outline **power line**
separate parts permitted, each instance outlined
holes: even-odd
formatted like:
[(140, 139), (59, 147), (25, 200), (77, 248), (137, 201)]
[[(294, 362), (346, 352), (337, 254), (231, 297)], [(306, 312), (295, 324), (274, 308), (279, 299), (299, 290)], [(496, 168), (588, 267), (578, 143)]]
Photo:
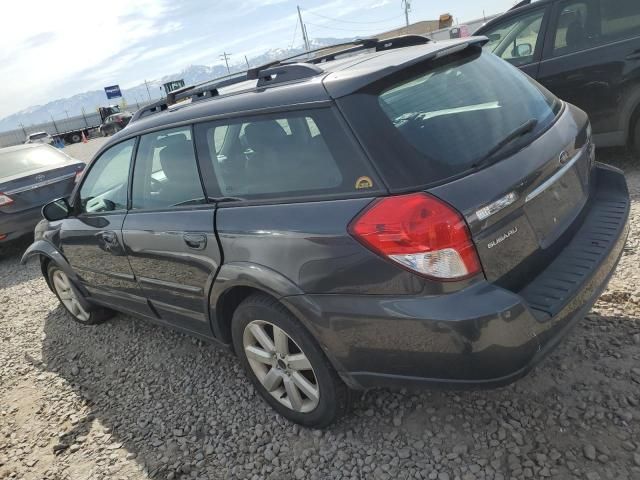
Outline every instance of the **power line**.
[(298, 22), (296, 20), (295, 29), (294, 27), (294, 32), (292, 40), (290, 47), (290, 49), (292, 49), (295, 42), (297, 31), (298, 26)]
[(324, 15), (318, 14), (311, 11), (307, 11), (306, 13), (325, 19), (338, 22), (358, 24), (372, 24), (388, 22), (403, 17), (403, 15), (396, 16), (388, 19), (383, 20), (369, 21), (361, 21), (347, 20), (336, 18), (329, 17)]

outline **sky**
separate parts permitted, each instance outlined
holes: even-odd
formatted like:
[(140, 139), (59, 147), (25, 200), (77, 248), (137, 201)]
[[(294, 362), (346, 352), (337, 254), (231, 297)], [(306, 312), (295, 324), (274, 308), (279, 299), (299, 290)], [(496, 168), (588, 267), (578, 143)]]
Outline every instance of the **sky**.
[[(260, 54), (271, 48), (286, 48), (303, 44), (295, 5), (300, 5), (309, 36), (313, 38), (367, 36), (404, 25), (404, 15), (400, 0), (114, 0), (96, 2), (92, 0), (24, 0), (3, 2), (2, 11), (3, 26), (0, 30), (0, 118), (31, 106), (116, 84), (126, 88), (179, 71), (192, 64), (212, 65), (221, 63), (220, 56), (223, 52), (231, 53), (231, 64)], [(514, 4), (515, 0), (411, 0), (410, 22), (438, 18), (441, 13), (450, 13), (460, 22), (504, 11)]]

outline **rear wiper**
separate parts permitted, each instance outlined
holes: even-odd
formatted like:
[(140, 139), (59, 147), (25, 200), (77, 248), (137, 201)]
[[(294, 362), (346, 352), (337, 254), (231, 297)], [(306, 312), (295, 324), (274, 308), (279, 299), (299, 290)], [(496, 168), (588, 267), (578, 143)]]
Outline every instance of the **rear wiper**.
[(510, 133), (494, 147), (481, 159), (472, 165), (472, 168), (477, 169), (491, 165), (495, 160), (496, 154), (515, 140), (526, 134), (531, 132), (538, 125), (538, 120), (532, 118)]

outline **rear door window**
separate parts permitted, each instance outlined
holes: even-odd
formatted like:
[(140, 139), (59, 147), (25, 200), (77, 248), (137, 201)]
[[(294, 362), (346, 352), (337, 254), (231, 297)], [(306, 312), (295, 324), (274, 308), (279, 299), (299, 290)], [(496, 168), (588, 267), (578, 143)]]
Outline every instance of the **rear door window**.
[(341, 124), (330, 109), (315, 109), (310, 111), (265, 115), (199, 125), (196, 129), (198, 152), (205, 153), (205, 162), (213, 188), (222, 196), (251, 200), (353, 194), (369, 194), (379, 190), (381, 186), (352, 139), (345, 133)]
[(603, 44), (617, 41), (640, 36), (640, 1), (636, 0), (600, 0), (600, 9), (601, 37), (599, 43)]
[(579, 0), (581, 1), (566, 1), (561, 3), (561, 8), (559, 17), (557, 20), (557, 26), (554, 38), (554, 56), (564, 55), (585, 49), (593, 46), (593, 42), (596, 35), (593, 18), (595, 12), (592, 1)]
[(185, 206), (206, 203), (199, 175), (190, 127), (155, 132), (142, 136), (139, 145), (134, 169), (132, 199), (132, 209), (150, 209)]

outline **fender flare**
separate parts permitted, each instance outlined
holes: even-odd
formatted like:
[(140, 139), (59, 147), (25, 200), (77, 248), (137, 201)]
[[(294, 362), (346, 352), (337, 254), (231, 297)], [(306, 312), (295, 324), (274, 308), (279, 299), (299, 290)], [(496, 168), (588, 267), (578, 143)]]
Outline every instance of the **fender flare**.
[[(37, 256), (40, 258), (42, 267), (42, 259), (44, 257), (54, 262), (59, 266), (72, 282), (72, 287), (76, 292), (78, 299), (84, 308), (90, 310), (96, 307), (87, 300), (88, 293), (82, 285), (78, 276), (62, 253), (52, 244), (45, 240), (38, 240), (31, 244), (21, 258), (21, 264), (24, 265), (31, 259)], [(52, 288), (49, 282), (47, 272), (42, 268), (42, 272), (46, 282), (50, 289)]]
[(211, 287), (209, 295), (209, 304), (211, 328), (218, 339), (223, 340), (224, 336), (221, 316), (216, 313), (221, 300), (225, 294), (235, 287), (248, 287), (261, 291), (278, 299), (286, 296), (303, 294), (304, 292), (287, 277), (268, 267), (250, 262), (234, 262), (221, 265)]

